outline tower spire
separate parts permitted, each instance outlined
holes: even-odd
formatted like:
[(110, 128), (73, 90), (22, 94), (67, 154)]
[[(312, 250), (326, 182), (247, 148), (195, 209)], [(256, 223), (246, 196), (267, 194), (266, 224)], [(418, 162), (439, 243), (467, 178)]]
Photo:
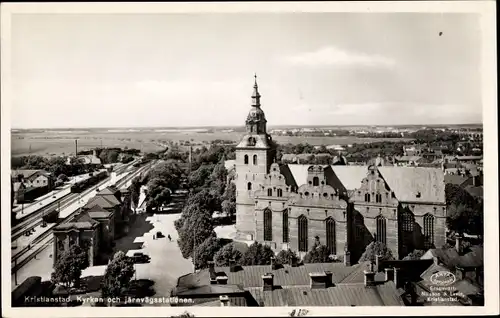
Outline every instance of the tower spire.
[(252, 106), (255, 107), (260, 107), (260, 98), (261, 96), (258, 91), (257, 76), (255, 72), (254, 75), (254, 88), (252, 96)]

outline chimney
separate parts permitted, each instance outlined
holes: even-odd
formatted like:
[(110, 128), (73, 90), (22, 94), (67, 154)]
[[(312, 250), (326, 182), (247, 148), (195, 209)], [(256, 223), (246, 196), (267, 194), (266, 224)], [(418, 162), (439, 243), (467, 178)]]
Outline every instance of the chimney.
[(324, 289), (328, 287), (327, 280), (327, 274), (324, 272), (316, 272), (312, 273), (309, 273), (310, 279), (310, 288), (313, 289)]
[(377, 272), (381, 271), (380, 270), (380, 260), (381, 256), (380, 255), (376, 255), (375, 258), (375, 267), (374, 271)]
[(401, 272), (399, 268), (394, 268), (393, 270), (393, 274), (394, 282), (397, 288), (401, 287)]
[(345, 251), (344, 260), (344, 265), (347, 266), (351, 266), (351, 258), (350, 253), (349, 251)]
[(392, 268), (385, 268), (385, 280), (386, 282), (390, 281), (394, 281), (394, 269)]
[(233, 258), (229, 260), (230, 270), (230, 272), (236, 272), (236, 260)]
[(291, 257), (290, 255), (290, 266), (292, 267), (296, 267), (298, 266), (298, 262), (297, 257), (296, 257), (292, 255)]
[(364, 270), (364, 283), (365, 287), (374, 286), (375, 282), (375, 272), (367, 270)]
[(325, 271), (326, 277), (326, 287), (330, 287), (333, 286), (333, 279), (332, 281), (333, 273), (330, 271)]
[(263, 286), (263, 291), (272, 291), (274, 288), (274, 275), (271, 273), (267, 273), (263, 275), (262, 274)]
[(457, 234), (455, 238), (456, 239), (455, 248), (458, 254), (461, 255), (463, 254), (462, 243), (462, 238), (460, 234)]
[(271, 266), (272, 270), (276, 270), (277, 268), (276, 260), (275, 257), (271, 257)]
[(455, 266), (455, 276), (457, 281), (459, 281), (465, 279), (466, 275), (466, 273), (465, 269), (459, 266)]
[(228, 280), (228, 277), (225, 275), (220, 275), (222, 276), (217, 276), (216, 279), (217, 283), (222, 285), (226, 285)]
[(229, 297), (226, 295), (222, 295), (218, 298), (220, 299), (220, 303), (221, 307), (224, 307), (229, 306), (230, 302), (229, 304)]

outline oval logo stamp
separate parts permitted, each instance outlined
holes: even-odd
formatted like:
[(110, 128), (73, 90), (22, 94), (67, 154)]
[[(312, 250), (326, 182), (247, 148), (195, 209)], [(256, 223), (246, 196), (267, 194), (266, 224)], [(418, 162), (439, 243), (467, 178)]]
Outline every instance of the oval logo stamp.
[(441, 272), (434, 273), (430, 278), (431, 283), (432, 283), (439, 286), (448, 286), (454, 283), (455, 283), (456, 279), (455, 275), (453, 273), (446, 271), (439, 271)]

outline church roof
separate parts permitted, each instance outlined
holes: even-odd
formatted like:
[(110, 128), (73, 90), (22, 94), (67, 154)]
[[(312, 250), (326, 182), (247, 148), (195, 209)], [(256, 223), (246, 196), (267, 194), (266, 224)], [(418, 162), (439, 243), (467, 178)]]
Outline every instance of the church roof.
[(308, 168), (312, 165), (308, 164), (307, 165), (301, 164), (290, 164), (286, 165), (288, 166), (291, 176), (293, 179), (294, 184), (292, 185), (296, 185), (298, 187), (304, 184), (307, 184), (308, 170)]
[[(402, 202), (426, 202), (445, 203), (445, 189), (444, 174), (440, 169), (436, 168), (408, 167), (378, 167), (378, 170), (383, 178), (387, 183), (390, 189), (394, 192), (397, 199)], [(419, 197), (416, 195), (420, 193)]]
[[(268, 135), (245, 135), (237, 146), (237, 148), (243, 148), (250, 147), (259, 149), (269, 149), (270, 147), (270, 143), (268, 140)], [(250, 139), (254, 138), (255, 143)]]
[(331, 168), (339, 180), (347, 190), (353, 190), (361, 187), (361, 183), (363, 179), (367, 176), (368, 172), (368, 166), (352, 166), (332, 165)]

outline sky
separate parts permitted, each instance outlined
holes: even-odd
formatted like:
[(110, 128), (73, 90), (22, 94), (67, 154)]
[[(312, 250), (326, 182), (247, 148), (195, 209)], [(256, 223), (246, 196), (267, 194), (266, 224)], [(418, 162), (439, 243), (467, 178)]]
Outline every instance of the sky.
[(242, 126), (250, 108), (254, 74), (257, 74), (262, 106), (270, 125), (389, 125), (482, 123), (481, 72), (481, 39), (479, 15), (462, 13), (203, 13), (199, 14), (17, 14), (12, 16), (11, 39), (12, 128), (125, 127)]

